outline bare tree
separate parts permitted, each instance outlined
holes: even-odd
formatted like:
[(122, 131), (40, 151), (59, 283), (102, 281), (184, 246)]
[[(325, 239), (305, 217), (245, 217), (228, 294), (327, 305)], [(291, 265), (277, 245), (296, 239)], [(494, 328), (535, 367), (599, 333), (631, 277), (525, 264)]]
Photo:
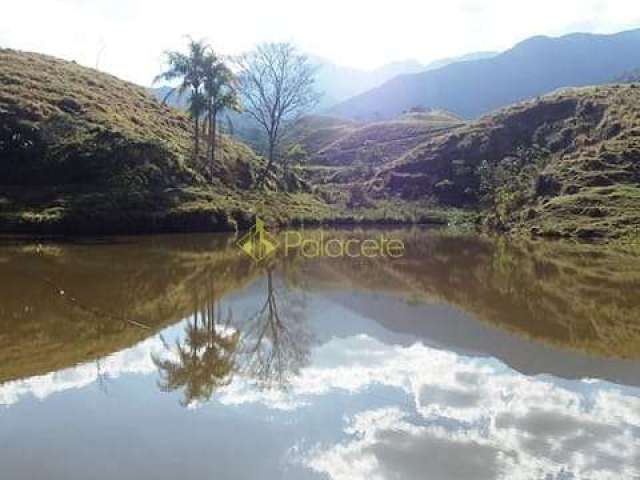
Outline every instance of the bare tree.
[(320, 96), (314, 89), (316, 68), (305, 55), (300, 54), (293, 45), (286, 43), (266, 43), (259, 46), (254, 50), (238, 58), (239, 74), (239, 88), (245, 112), (254, 119), (265, 133), (267, 138), (267, 152), (268, 163), (258, 180), (259, 186), (272, 168), (284, 127), (312, 109), (318, 103)]

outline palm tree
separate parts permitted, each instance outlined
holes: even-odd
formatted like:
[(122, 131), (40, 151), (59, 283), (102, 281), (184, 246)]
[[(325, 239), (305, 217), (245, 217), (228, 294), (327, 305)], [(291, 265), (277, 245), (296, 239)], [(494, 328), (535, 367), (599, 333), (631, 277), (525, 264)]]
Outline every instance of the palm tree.
[(221, 58), (213, 50), (209, 49), (203, 61), (203, 70), (204, 74), (203, 89), (206, 100), (208, 131), (208, 149), (207, 156), (209, 164), (211, 179), (213, 182), (214, 172), (215, 157), (217, 138), (217, 120), (218, 114), (227, 109), (239, 111), (240, 107), (239, 99), (235, 87), (235, 78), (233, 73)]
[(207, 98), (203, 93), (198, 91), (191, 94), (188, 100), (188, 111), (190, 115), (194, 120), (194, 136), (195, 140), (194, 151), (194, 156), (197, 161), (199, 152), (199, 138), (201, 133), (200, 120), (206, 111), (207, 105)]
[(189, 93), (190, 112), (194, 119), (194, 157), (198, 159), (199, 151), (199, 144), (200, 128), (199, 121), (202, 111), (200, 108), (202, 101), (196, 96), (201, 95), (204, 79), (204, 69), (203, 71), (204, 60), (208, 47), (206, 43), (202, 40), (198, 41), (189, 38), (188, 51), (186, 54), (181, 52), (173, 51), (169, 51), (165, 52), (165, 61), (167, 65), (167, 70), (160, 74), (154, 79), (154, 83), (161, 81), (167, 81), (172, 82), (176, 80), (180, 82), (176, 87), (172, 88), (162, 101), (166, 102), (175, 93), (180, 99), (185, 93)]

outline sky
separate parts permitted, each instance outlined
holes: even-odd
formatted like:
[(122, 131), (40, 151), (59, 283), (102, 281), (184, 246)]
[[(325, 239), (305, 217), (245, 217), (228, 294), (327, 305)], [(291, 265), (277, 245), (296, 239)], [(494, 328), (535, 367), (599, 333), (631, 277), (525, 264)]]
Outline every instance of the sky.
[(339, 65), (370, 70), (390, 62), (412, 59), (425, 63), (442, 58), (478, 51), (501, 51), (533, 35), (557, 36), (573, 32), (611, 33), (640, 26), (640, 2), (636, 0), (553, 0), (520, 1), (516, 0), (386, 0), (211, 0), (207, 1), (185, 0), (168, 2), (163, 0), (23, 0), (13, 2), (3, 1), (0, 16), (0, 46), (50, 54), (102, 70), (143, 85), (150, 85), (154, 76), (162, 69), (163, 50), (182, 48), (188, 36), (208, 40), (219, 53), (233, 55), (247, 50), (261, 41), (290, 41), (307, 53), (325, 58)]

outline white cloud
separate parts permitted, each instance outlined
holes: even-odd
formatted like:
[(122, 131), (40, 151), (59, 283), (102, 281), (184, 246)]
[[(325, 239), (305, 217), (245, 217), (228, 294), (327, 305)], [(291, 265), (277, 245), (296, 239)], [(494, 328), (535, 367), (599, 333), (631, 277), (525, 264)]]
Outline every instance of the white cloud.
[(97, 0), (89, 2), (78, 0), (25, 0), (3, 4), (0, 38), (4, 46), (39, 51), (95, 66), (98, 53), (105, 46), (100, 62), (100, 68), (127, 79), (147, 85), (159, 70), (162, 50), (181, 47), (186, 34), (207, 38), (223, 53), (236, 54), (261, 41), (293, 41), (306, 51), (328, 58), (338, 63), (365, 68), (371, 68), (391, 61), (412, 58), (424, 61), (473, 51), (503, 49), (524, 38), (538, 34), (557, 35), (578, 30), (606, 33), (640, 25), (640, 9), (636, 0), (581, 0), (522, 2), (507, 0), (454, 0), (450, 2), (403, 0), (393, 2), (328, 0), (314, 3), (289, 0), (230, 2), (203, 2), (188, 0), (179, 3), (155, 0)]

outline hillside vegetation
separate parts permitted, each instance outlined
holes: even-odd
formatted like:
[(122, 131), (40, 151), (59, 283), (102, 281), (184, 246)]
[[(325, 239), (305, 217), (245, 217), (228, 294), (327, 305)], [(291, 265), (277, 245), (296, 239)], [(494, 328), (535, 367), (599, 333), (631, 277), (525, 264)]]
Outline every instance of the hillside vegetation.
[(447, 112), (436, 111), (421, 113), (409, 113), (388, 121), (362, 124), (357, 126), (348, 123), (340, 129), (342, 133), (316, 150), (311, 150), (313, 157), (311, 163), (329, 165), (347, 165), (359, 161), (370, 164), (380, 164), (398, 157), (426, 140), (436, 133), (463, 124), (462, 120)]
[(246, 146), (223, 135), (218, 142), (213, 184), (207, 180), (204, 151), (197, 159), (193, 157), (192, 122), (185, 114), (161, 104), (143, 88), (89, 68), (44, 55), (0, 49), (0, 232), (59, 233), (69, 234), (231, 230), (250, 226), (257, 214), (277, 223), (336, 220), (343, 215), (353, 219), (352, 214), (305, 193), (279, 194), (278, 172), (267, 181), (266, 190), (254, 190), (253, 184), (265, 161)]
[(92, 69), (42, 55), (0, 49), (0, 232), (59, 233), (63, 234), (216, 231), (251, 227), (257, 215), (275, 225), (303, 225), (337, 223), (457, 223), (479, 219), (487, 228), (535, 234), (593, 238), (637, 237), (640, 218), (640, 86), (634, 83), (564, 90), (514, 105), (470, 123), (442, 110), (415, 110), (388, 121), (360, 122), (320, 116), (306, 117), (288, 132), (288, 142), (301, 145), (307, 159), (291, 175), (297, 183), (291, 192), (283, 191), (283, 167), (276, 168), (261, 188), (254, 187), (265, 162), (248, 147), (225, 135), (219, 141), (212, 182), (207, 172), (206, 153), (193, 157), (193, 122), (181, 112), (162, 105), (144, 89)]
[(530, 231), (535, 234), (587, 237), (601, 237), (635, 235), (640, 221), (640, 85), (630, 84), (565, 90), (510, 107), (450, 132), (435, 137), (385, 167), (372, 182), (371, 190), (380, 197), (399, 196), (406, 199), (429, 197), (443, 204), (486, 209), (486, 224), (502, 229)]
[[(126, 185), (163, 187), (202, 182), (200, 159), (191, 161), (191, 121), (184, 115), (159, 103), (142, 88), (89, 68), (43, 55), (0, 49), (0, 156), (0, 176), (3, 184), (13, 185), (32, 184), (87, 184), (116, 187)], [(238, 174), (250, 169), (257, 159), (251, 150), (224, 137), (218, 176), (223, 184), (242, 186), (249, 182), (248, 177)]]
[(379, 122), (355, 122), (332, 117), (314, 116), (304, 118), (294, 126), (289, 136), (289, 142), (301, 144), (308, 156), (306, 169), (314, 183), (348, 183), (360, 180), (373, 174), (380, 167), (399, 158), (436, 135), (462, 125), (463, 121), (450, 113), (442, 111), (423, 111), (403, 114), (392, 120)]

